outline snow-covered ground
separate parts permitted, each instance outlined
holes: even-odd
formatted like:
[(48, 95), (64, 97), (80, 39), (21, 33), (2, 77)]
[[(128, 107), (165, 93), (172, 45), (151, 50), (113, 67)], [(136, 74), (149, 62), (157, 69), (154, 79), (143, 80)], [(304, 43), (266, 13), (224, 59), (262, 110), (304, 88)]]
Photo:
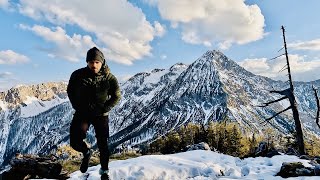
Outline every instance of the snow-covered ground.
[[(295, 156), (283, 155), (275, 156), (271, 158), (260, 157), (254, 158), (247, 158), (242, 160), (238, 158), (210, 151), (198, 150), (168, 155), (148, 155), (125, 160), (112, 161), (109, 165), (110, 169), (110, 179), (113, 180), (209, 180), (220, 179), (225, 180), (236, 179), (259, 180), (269, 180), (284, 179), (278, 176), (274, 176), (280, 169), (283, 162), (295, 162), (300, 161), (306, 166), (311, 166), (308, 162), (308, 160), (302, 160)], [(79, 171), (72, 173), (70, 180), (86, 179), (91, 180), (96, 180), (100, 179), (100, 175), (98, 173), (100, 165), (92, 167), (89, 167), (88, 171), (85, 175)], [(319, 175), (312, 177), (306, 177), (286, 178), (289, 180), (295, 179), (300, 180), (313, 180), (320, 179)]]

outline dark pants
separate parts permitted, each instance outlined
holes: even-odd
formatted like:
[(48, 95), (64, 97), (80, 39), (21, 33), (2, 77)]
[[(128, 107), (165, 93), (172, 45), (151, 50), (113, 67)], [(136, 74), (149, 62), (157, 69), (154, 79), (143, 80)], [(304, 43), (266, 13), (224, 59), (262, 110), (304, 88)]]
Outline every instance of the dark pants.
[(100, 161), (101, 167), (104, 171), (108, 169), (109, 158), (108, 139), (109, 135), (109, 131), (108, 116), (99, 116), (95, 117), (90, 116), (86, 116), (75, 114), (71, 123), (70, 132), (70, 143), (71, 147), (77, 151), (84, 153), (88, 152), (89, 149), (87, 145), (83, 140), (86, 138), (86, 134), (91, 124), (94, 126), (96, 136), (97, 140), (97, 144), (99, 149), (100, 155)]

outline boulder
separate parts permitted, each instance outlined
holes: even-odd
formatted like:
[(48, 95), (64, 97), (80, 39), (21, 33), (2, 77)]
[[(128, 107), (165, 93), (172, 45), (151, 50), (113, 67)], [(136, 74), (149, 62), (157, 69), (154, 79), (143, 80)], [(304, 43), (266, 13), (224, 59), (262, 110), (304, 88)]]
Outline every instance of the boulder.
[(302, 163), (303, 162), (294, 162), (288, 163), (284, 162), (281, 167), (280, 172), (277, 173), (277, 176), (280, 176), (284, 178), (292, 177), (305, 176), (315, 176), (315, 172), (314, 168), (309, 167), (305, 167)]
[(270, 158), (276, 155), (282, 155), (276, 150), (272, 150), (270, 151), (266, 154), (267, 155), (265, 156)]
[(204, 142), (202, 142), (200, 143), (188, 146), (187, 147), (187, 151), (196, 150), (211, 150), (208, 144)]
[(62, 166), (54, 157), (41, 157), (33, 155), (23, 155), (19, 154), (14, 158), (10, 161), (11, 169), (7, 171), (2, 174), (0, 179), (14, 179), (18, 180), (22, 179), (37, 178), (60, 179), (67, 179), (67, 175), (62, 173), (61, 174)]

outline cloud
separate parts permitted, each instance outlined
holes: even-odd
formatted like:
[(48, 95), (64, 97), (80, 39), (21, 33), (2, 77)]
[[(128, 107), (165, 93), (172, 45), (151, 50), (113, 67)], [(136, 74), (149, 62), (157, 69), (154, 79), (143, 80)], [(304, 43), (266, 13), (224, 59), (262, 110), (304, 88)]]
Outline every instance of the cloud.
[(9, 0), (0, 0), (0, 8), (7, 9), (5, 8), (9, 7)]
[(154, 24), (155, 30), (155, 34), (160, 37), (164, 35), (166, 31), (166, 27), (162, 25), (157, 21), (155, 21)]
[(5, 51), (0, 51), (0, 64), (7, 64), (9, 65), (21, 63), (25, 63), (29, 61), (29, 58), (26, 56), (15, 52), (11, 50), (3, 50)]
[(15, 11), (15, 8), (9, 0), (0, 0), (0, 9), (2, 9), (6, 11), (13, 12)]
[(45, 0), (33, 0), (32, 2), (28, 0), (21, 0), (19, 6), (19, 12), (25, 15), (40, 21), (48, 21), (58, 26), (71, 25), (77, 26), (87, 32), (95, 35), (97, 39), (95, 42), (105, 49), (106, 57), (114, 61), (125, 64), (132, 64), (134, 60), (141, 59), (142, 57), (151, 55), (152, 48), (150, 42), (157, 36), (163, 35), (162, 25), (156, 22), (153, 25), (146, 20), (146, 18), (141, 9), (134, 6), (129, 2), (125, 0), (104, 0), (86, 1), (70, 0), (66, 1), (62, 0), (49, 1)]
[(159, 57), (163, 60), (167, 58), (167, 55), (164, 54)]
[(194, 0), (174, 1), (172, 0), (150, 1), (144, 0), (152, 4), (157, 2), (157, 6), (161, 16), (163, 18), (170, 21), (173, 27), (181, 26), (182, 32), (182, 39), (186, 42), (193, 44), (202, 44), (206, 46), (212, 46), (212, 44), (218, 44), (219, 47), (223, 49), (229, 48), (233, 43), (244, 44), (261, 39), (265, 35), (264, 30), (264, 17), (261, 12), (260, 8), (256, 5), (246, 5), (243, 0), (226, 0), (222, 1), (218, 0), (212, 0), (202, 1)]
[[(283, 57), (273, 60), (267, 60), (266, 58), (254, 59), (246, 59), (238, 63), (247, 70), (255, 74), (265, 76), (277, 80), (288, 80), (287, 75), (287, 70), (280, 72), (286, 64), (285, 56), (281, 56)], [(292, 77), (294, 81), (310, 81), (320, 79), (320, 70), (319, 72), (320, 64), (320, 60), (312, 60), (306, 61), (306, 56), (300, 56), (296, 54), (291, 54), (293, 55), (289, 55), (289, 60), (291, 71)]]
[(9, 72), (0, 72), (0, 92), (6, 91), (7, 90), (15, 86), (19, 83), (19, 80), (16, 78), (15, 78), (13, 73)]
[(5, 72), (1, 73), (0, 71), (0, 79), (2, 79), (10, 77), (12, 74), (11, 72)]
[(320, 39), (315, 39), (310, 41), (300, 42), (292, 43), (288, 44), (288, 47), (299, 50), (306, 50), (319, 51), (320, 49)]
[(27, 26), (20, 23), (20, 27), (23, 29), (32, 31), (32, 32), (46, 40), (46, 41), (54, 43), (56, 46), (53, 48), (46, 49), (47, 52), (49, 57), (56, 58), (56, 57), (65, 59), (72, 62), (76, 62), (82, 59), (86, 56), (86, 54), (87, 50), (96, 45), (92, 40), (91, 36), (86, 35), (82, 36), (78, 34), (73, 34), (72, 38), (68, 35), (67, 35), (64, 29), (60, 27), (56, 27), (52, 30), (49, 28), (42, 26), (36, 25), (32, 27)]

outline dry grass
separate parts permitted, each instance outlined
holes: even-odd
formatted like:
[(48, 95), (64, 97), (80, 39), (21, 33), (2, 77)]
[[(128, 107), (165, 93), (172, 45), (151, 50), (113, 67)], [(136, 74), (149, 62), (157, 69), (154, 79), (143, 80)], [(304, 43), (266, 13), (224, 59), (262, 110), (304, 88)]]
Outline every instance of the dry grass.
[(141, 154), (134, 152), (123, 152), (125, 153), (120, 153), (114, 154), (110, 156), (110, 161), (119, 160), (123, 160), (127, 159), (134, 158), (141, 156)]
[[(79, 170), (81, 163), (82, 158), (82, 154), (74, 150), (68, 145), (64, 145), (64, 146), (59, 147), (56, 153), (57, 156), (61, 158), (60, 162), (62, 165), (62, 171), (66, 172), (67, 174), (71, 174), (71, 173)], [(120, 153), (114, 154), (110, 156), (110, 161), (123, 160), (137, 157), (141, 156), (141, 154), (134, 152), (127, 152), (123, 153)], [(89, 163), (89, 167), (94, 166), (100, 164), (99, 153), (98, 151), (94, 151)]]

